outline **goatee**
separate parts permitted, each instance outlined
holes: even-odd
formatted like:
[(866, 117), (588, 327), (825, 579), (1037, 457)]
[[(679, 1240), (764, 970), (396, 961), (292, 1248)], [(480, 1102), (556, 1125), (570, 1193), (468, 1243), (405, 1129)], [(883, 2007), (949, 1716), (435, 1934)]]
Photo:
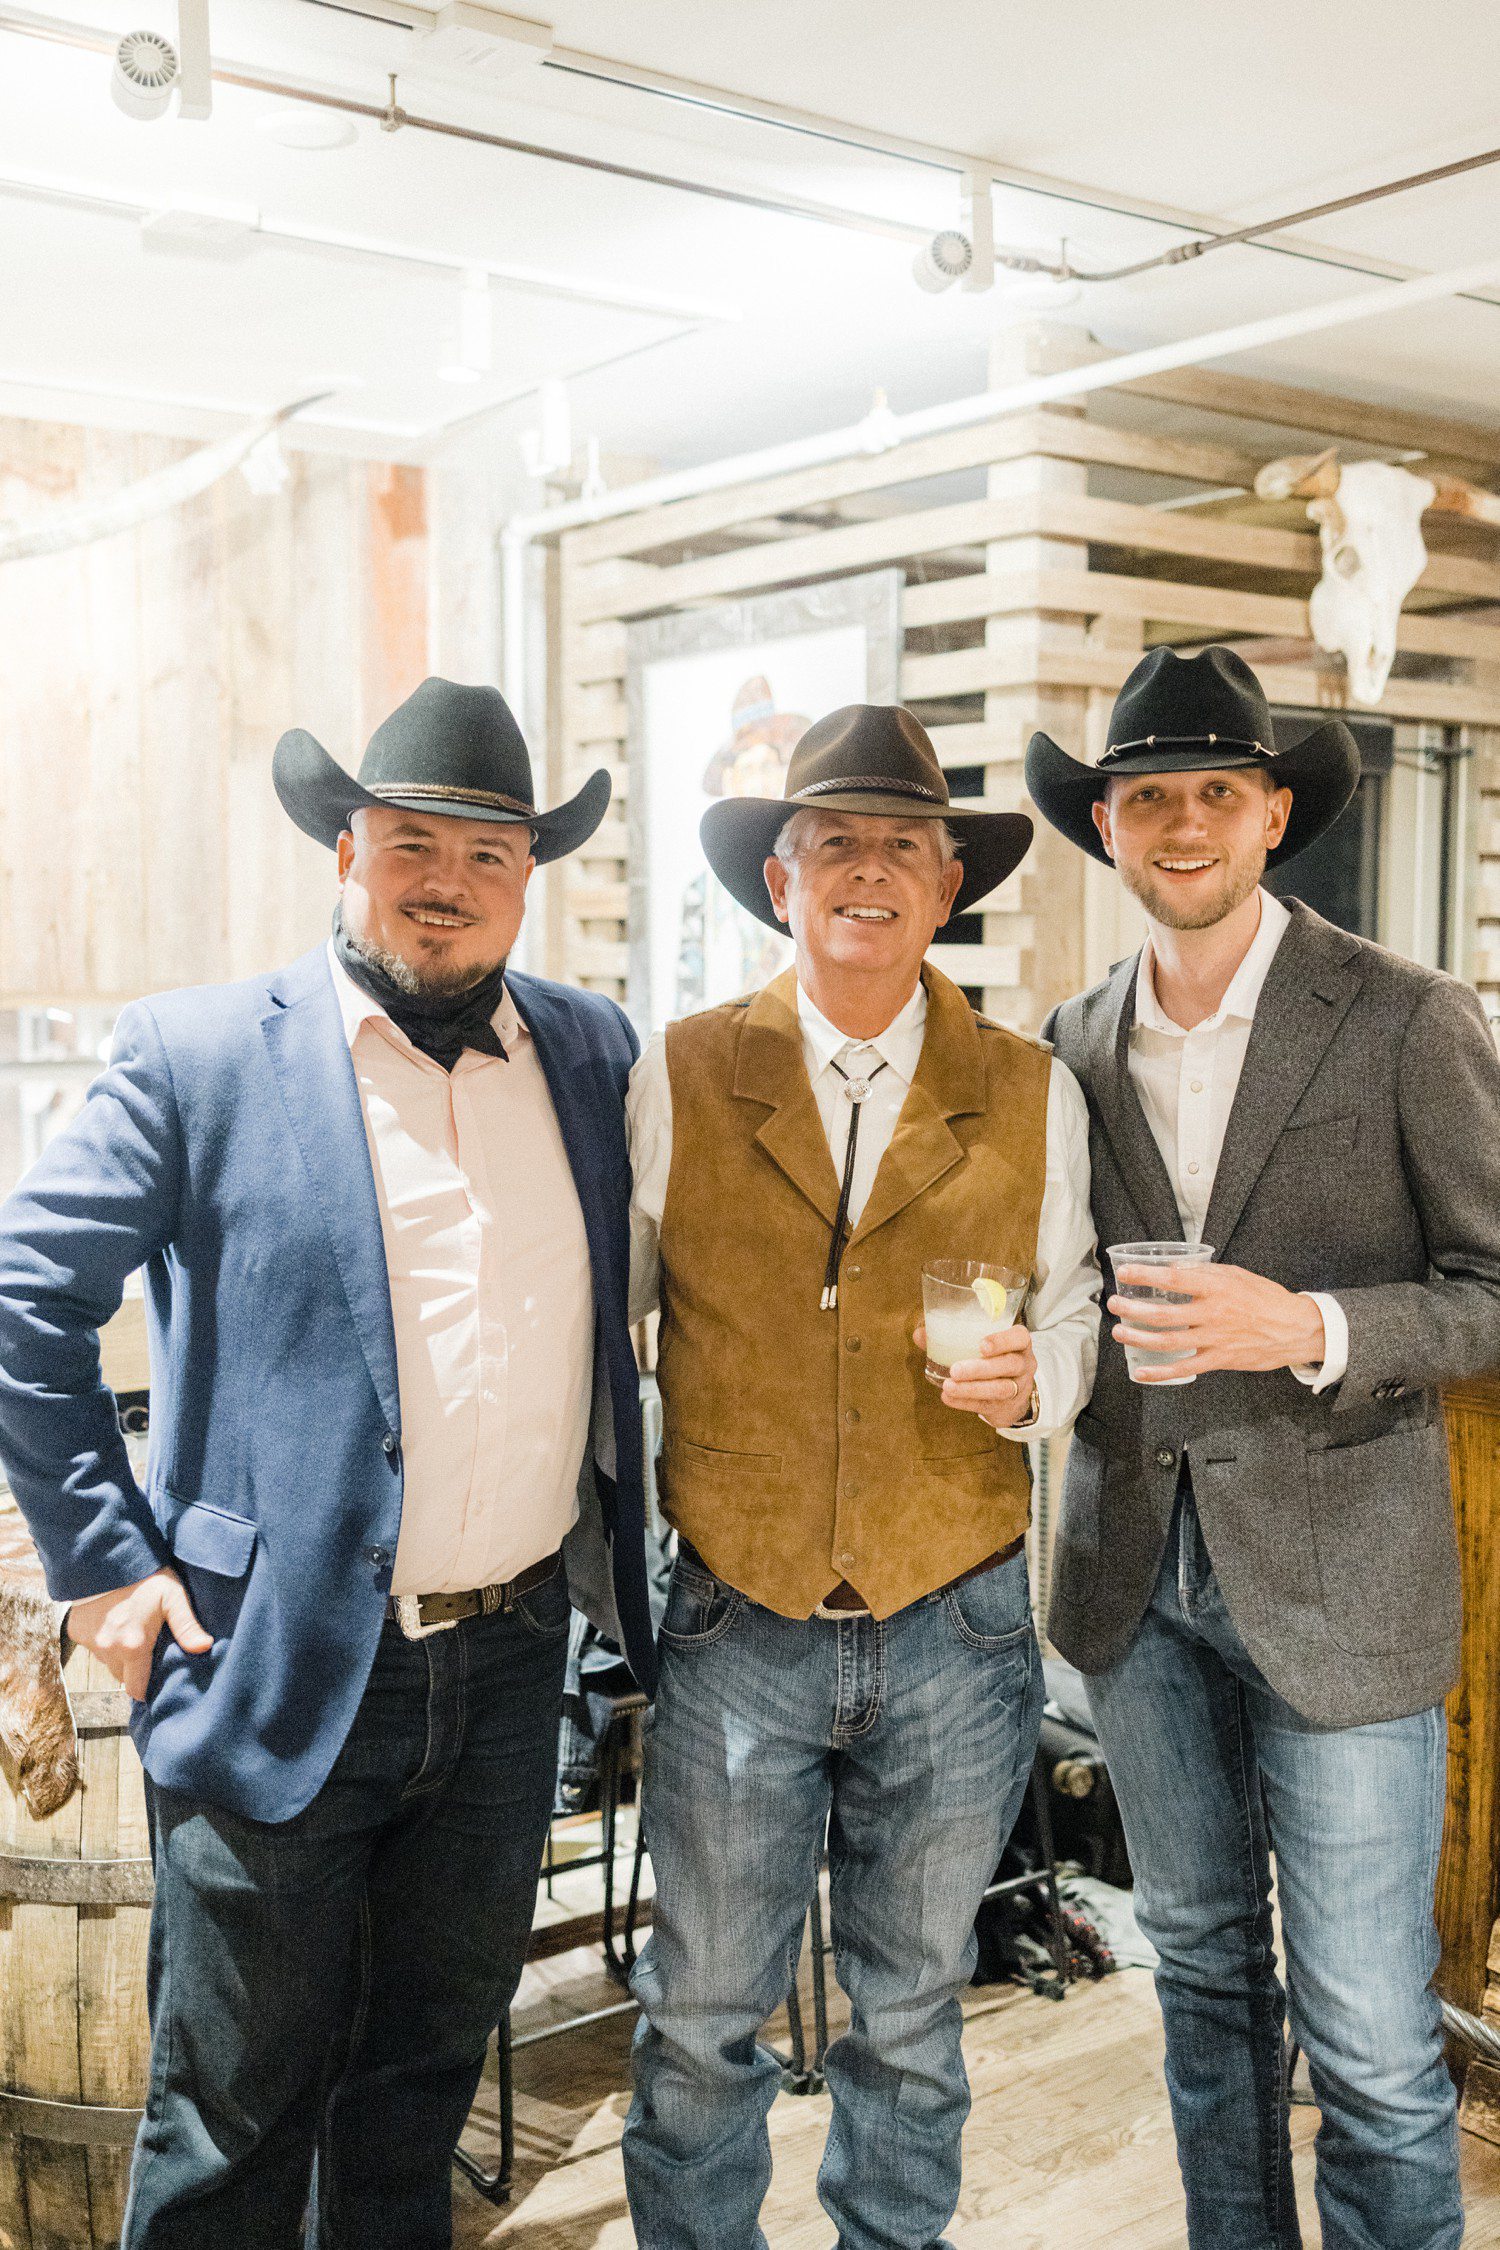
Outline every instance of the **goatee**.
[(368, 967), (386, 978), (401, 992), (413, 998), (442, 998), (458, 995), (481, 982), (503, 963), (490, 963), (476, 971), (472, 967), (424, 972), (402, 957), (365, 938), (355, 936), (344, 923), (343, 938), (348, 950)]

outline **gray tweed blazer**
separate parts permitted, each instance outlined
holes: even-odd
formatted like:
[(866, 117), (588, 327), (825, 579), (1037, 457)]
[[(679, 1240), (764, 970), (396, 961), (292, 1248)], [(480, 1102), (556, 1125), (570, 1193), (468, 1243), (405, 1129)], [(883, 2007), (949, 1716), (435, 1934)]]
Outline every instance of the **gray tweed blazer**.
[[(1203, 1233), (1221, 1260), (1340, 1300), (1351, 1332), (1347, 1374), (1319, 1397), (1289, 1373), (1212, 1373), (1183, 1388), (1133, 1386), (1106, 1314), (1096, 1384), (1070, 1448), (1055, 1556), (1050, 1635), (1085, 1673), (1109, 1667), (1129, 1648), (1155, 1587), (1185, 1455), (1207, 1545), (1233, 1622), (1272, 1687), (1314, 1723), (1345, 1727), (1407, 1714), (1438, 1701), (1457, 1674), (1461, 1607), (1447, 1455), (1437, 1385), (1500, 1364), (1500, 1056), (1473, 990), (1345, 933), (1297, 902), (1260, 998)], [(1101, 1245), (1182, 1235), (1172, 1186), (1125, 1067), (1137, 964), (1132, 957), (1096, 988), (1056, 1009), (1045, 1030), (1082, 1085), (1090, 1113), (1093, 1209)]]

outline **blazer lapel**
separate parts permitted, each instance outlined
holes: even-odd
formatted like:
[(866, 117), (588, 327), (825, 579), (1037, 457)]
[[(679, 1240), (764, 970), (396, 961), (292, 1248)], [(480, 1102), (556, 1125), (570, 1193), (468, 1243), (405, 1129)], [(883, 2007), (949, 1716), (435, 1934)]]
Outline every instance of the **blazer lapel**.
[(1183, 1232), (1172, 1185), (1159, 1148), (1129, 1075), (1128, 1060), (1139, 955), (1117, 966), (1095, 1007), (1088, 1037), (1087, 1087), (1118, 1163), (1122, 1177), (1146, 1227), (1148, 1240), (1176, 1241)]
[(969, 1003), (955, 985), (928, 965), (922, 972), (928, 995), (928, 1015), (918, 1067), (851, 1242), (859, 1242), (898, 1213), (961, 1159), (965, 1150), (947, 1121), (954, 1116), (982, 1112), (986, 1105), (985, 1073), (979, 1033)]
[(600, 1276), (612, 1270), (598, 1185), (601, 1174), (593, 1122), (597, 1095), (591, 1082), (580, 1087), (575, 1081), (592, 1079), (592, 1064), (565, 1002), (533, 980), (519, 975), (506, 979), (511, 998), (534, 1043), (556, 1117), (581, 1208), (597, 1289)]
[(805, 1063), (797, 1011), (795, 970), (786, 970), (754, 996), (749, 1004), (740, 1038), (733, 1089), (736, 1097), (767, 1105), (772, 1111), (755, 1133), (759, 1144), (831, 1227), (837, 1211), (839, 1185)]
[(400, 1432), (400, 1411), (393, 1324), (383, 1233), (357, 1082), (326, 955), (320, 947), (295, 964), (274, 986), (262, 1029), (288, 1120), (326, 1231), (370, 1377), (390, 1431)]
[(1204, 1227), (1204, 1237), (1223, 1257), (1245, 1205), (1282, 1132), (1355, 997), (1361, 980), (1351, 966), (1359, 950), (1356, 942), (1297, 902), (1291, 902), (1292, 922), (1274, 956), (1257, 1005), (1241, 1077), (1228, 1122)]

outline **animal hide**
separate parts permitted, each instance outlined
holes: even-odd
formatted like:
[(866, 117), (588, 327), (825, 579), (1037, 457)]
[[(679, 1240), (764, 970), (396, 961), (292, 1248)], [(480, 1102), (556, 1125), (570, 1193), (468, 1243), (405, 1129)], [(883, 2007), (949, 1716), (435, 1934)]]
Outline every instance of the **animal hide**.
[(65, 1804), (78, 1784), (76, 1731), (62, 1675), (59, 1640), (40, 1562), (10, 1493), (0, 1491), (0, 1746), (6, 1775), (34, 1818), (45, 1818)]

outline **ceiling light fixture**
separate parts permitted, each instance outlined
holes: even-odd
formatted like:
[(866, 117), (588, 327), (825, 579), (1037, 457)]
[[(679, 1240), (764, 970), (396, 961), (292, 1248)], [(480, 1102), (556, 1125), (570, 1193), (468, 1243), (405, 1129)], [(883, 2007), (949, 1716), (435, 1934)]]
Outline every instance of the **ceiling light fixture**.
[(166, 114), (175, 91), (179, 118), (202, 122), (211, 116), (213, 75), (209, 39), (208, 0), (177, 0), (177, 46), (159, 32), (144, 29), (127, 34), (116, 46), (110, 88), (115, 105), (126, 115), (138, 121), (152, 121)]
[(913, 278), (926, 292), (937, 293), (958, 284), (967, 292), (985, 292), (994, 286), (996, 262), (993, 229), (993, 178), (986, 172), (969, 172), (962, 175), (963, 226), (940, 230), (918, 253), (913, 265)]

